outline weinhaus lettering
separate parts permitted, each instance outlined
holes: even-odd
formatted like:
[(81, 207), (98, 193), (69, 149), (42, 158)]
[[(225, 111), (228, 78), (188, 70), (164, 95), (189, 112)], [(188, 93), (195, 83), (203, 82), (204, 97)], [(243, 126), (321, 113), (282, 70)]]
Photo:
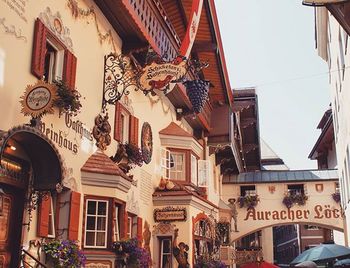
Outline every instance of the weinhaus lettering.
[(298, 209), (294, 210), (290, 209), (286, 210), (261, 211), (255, 209), (255, 208), (248, 210), (246, 215), (244, 221), (252, 220), (256, 221), (260, 221), (277, 220), (275, 221), (286, 220), (290, 221), (299, 220), (310, 220), (315, 219), (319, 220), (326, 219), (337, 219), (342, 217), (342, 210), (335, 208), (333, 208), (329, 205), (320, 206), (322, 205), (316, 205), (312, 211), (305, 209)]
[[(41, 132), (58, 145), (59, 147), (67, 149), (74, 154), (78, 154), (78, 144), (67, 137), (67, 133), (62, 130), (55, 130), (53, 125), (51, 122), (50, 127), (43, 122), (41, 122), (40, 127)], [(73, 120), (71, 116), (66, 113), (65, 116), (65, 124), (67, 128), (73, 130), (75, 133), (80, 135), (80, 138), (84, 137), (92, 142), (93, 139), (91, 131), (84, 127), (82, 122), (78, 120)]]

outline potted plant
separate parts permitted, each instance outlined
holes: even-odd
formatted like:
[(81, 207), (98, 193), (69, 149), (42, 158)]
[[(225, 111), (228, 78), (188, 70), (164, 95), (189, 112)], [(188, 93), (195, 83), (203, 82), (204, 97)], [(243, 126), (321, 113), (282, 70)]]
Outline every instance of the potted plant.
[(257, 205), (260, 200), (258, 195), (245, 195), (247, 196), (242, 196), (238, 197), (237, 201), (239, 205), (240, 208), (246, 207), (247, 209), (248, 210), (253, 208), (257, 206)]
[(291, 208), (294, 204), (296, 204), (300, 206), (305, 205), (307, 200), (308, 200), (308, 196), (301, 192), (290, 192), (286, 193), (282, 201), (282, 202), (287, 208)]
[(55, 268), (72, 267), (72, 268), (85, 267), (86, 258), (83, 251), (79, 250), (78, 246), (77, 241), (69, 240), (52, 240), (43, 244), (42, 248), (47, 257), (47, 261), (51, 261)]
[(333, 200), (337, 203), (340, 203), (341, 199), (341, 197), (340, 192), (336, 192), (332, 194), (332, 196)]
[(81, 95), (76, 89), (72, 89), (67, 86), (64, 81), (60, 80), (55, 80), (54, 83), (56, 85), (57, 89), (57, 97), (55, 101), (54, 102), (54, 106), (58, 107), (60, 115), (64, 112), (66, 112), (73, 115), (77, 115), (79, 113), (82, 106), (80, 101)]
[(141, 247), (137, 246), (140, 244), (136, 238), (131, 238), (133, 239), (124, 240), (113, 242), (112, 247), (117, 257), (117, 261), (122, 265), (126, 265), (126, 267), (135, 268), (147, 268), (150, 266), (151, 260), (149, 252), (145, 249)]
[(113, 161), (118, 164), (119, 167), (126, 173), (127, 173), (133, 168), (137, 165), (138, 166), (142, 166), (143, 162), (143, 157), (141, 149), (137, 146), (133, 144), (127, 143), (120, 143), (117, 151), (115, 155), (116, 156), (111, 157), (112, 161)]

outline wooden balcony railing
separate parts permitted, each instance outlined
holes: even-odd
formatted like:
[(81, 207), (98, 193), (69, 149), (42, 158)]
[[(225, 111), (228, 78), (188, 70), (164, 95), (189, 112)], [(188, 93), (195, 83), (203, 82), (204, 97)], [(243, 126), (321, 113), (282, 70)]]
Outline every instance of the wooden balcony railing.
[(178, 48), (180, 47), (181, 41), (176, 33), (176, 32), (169, 20), (163, 7), (159, 0), (121, 0), (142, 32), (145, 38), (151, 45), (155, 51), (161, 55), (165, 55), (168, 60), (172, 59), (176, 57), (178, 53)]

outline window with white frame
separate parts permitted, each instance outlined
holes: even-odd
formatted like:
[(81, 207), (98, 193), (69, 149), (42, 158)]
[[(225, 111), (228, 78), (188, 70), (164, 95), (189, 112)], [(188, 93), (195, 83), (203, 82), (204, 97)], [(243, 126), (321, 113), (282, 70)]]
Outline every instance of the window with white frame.
[(120, 222), (119, 218), (120, 209), (119, 205), (116, 204), (114, 210), (115, 208), (114, 214), (115, 212), (114, 225), (114, 241), (119, 241), (121, 239), (120, 230)]
[(121, 113), (121, 123), (122, 127), (121, 132), (121, 142), (124, 143), (128, 143), (129, 141), (129, 125), (130, 117), (128, 113), (124, 110), (122, 110)]
[(137, 236), (137, 216), (136, 216), (132, 214), (128, 213), (127, 230), (127, 238), (136, 238)]
[(191, 154), (191, 183), (194, 183), (192, 184), (197, 185), (198, 181), (197, 170), (197, 157), (195, 155)]
[(63, 78), (62, 77), (63, 72), (64, 52), (64, 48), (60, 44), (56, 42), (52, 39), (48, 39), (46, 42), (46, 51), (45, 55), (44, 72), (45, 81), (51, 83), (55, 80)]
[(162, 177), (166, 179), (168, 179), (170, 175), (170, 151), (166, 149), (162, 148), (161, 149), (161, 165), (160, 163), (161, 169)]
[(198, 160), (198, 186), (203, 187), (208, 187), (211, 173), (210, 166), (211, 168), (210, 162), (207, 160)]
[(162, 268), (171, 268), (172, 266), (172, 241), (171, 237), (161, 237), (159, 238), (160, 252), (160, 256), (159, 267)]
[(98, 200), (88, 199), (86, 200), (85, 235), (85, 247), (96, 248), (107, 248), (108, 218), (108, 201), (102, 200)]
[(50, 197), (50, 204), (49, 215), (48, 228), (48, 237), (55, 237), (55, 218), (54, 205), (53, 207), (54, 202), (53, 200), (54, 198), (51, 194)]
[(171, 152), (170, 155), (170, 179), (175, 180), (181, 180), (185, 181), (186, 179), (186, 154), (182, 152)]

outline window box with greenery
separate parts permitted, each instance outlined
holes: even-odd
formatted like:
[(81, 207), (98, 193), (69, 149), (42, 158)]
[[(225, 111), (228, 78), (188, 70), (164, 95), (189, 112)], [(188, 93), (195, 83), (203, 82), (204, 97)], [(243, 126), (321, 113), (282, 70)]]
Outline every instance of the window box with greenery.
[(240, 208), (246, 207), (247, 209), (247, 210), (255, 208), (258, 204), (260, 200), (258, 195), (244, 195), (246, 196), (242, 196), (238, 197), (237, 202)]
[(140, 148), (134, 144), (130, 143), (120, 143), (117, 151), (115, 155), (116, 156), (111, 157), (112, 161), (113, 161), (118, 164), (119, 167), (126, 173), (127, 173), (133, 168), (137, 166), (142, 166), (143, 164), (143, 157), (142, 152)]
[(65, 112), (73, 115), (77, 115), (79, 113), (82, 106), (80, 100), (81, 96), (79, 92), (75, 89), (73, 88), (69, 88), (65, 82), (61, 80), (55, 80), (54, 83), (56, 85), (57, 89), (57, 94), (56, 99), (54, 102), (54, 106), (55, 106), (59, 109), (59, 113), (61, 114)]
[(118, 264), (123, 265), (130, 268), (146, 268), (150, 267), (151, 261), (150, 255), (147, 250), (139, 246), (139, 242), (135, 237), (130, 239), (113, 242), (112, 247), (117, 257)]
[(305, 205), (307, 200), (308, 200), (308, 196), (301, 192), (289, 192), (287, 193), (286, 193), (282, 201), (282, 202), (287, 208), (291, 208), (294, 204), (301, 206)]
[(69, 240), (52, 240), (43, 244), (42, 248), (45, 254), (46, 254), (46, 258), (47, 262), (52, 262), (54, 268), (73, 267), (85, 267), (86, 258), (83, 252), (79, 249), (77, 241)]

